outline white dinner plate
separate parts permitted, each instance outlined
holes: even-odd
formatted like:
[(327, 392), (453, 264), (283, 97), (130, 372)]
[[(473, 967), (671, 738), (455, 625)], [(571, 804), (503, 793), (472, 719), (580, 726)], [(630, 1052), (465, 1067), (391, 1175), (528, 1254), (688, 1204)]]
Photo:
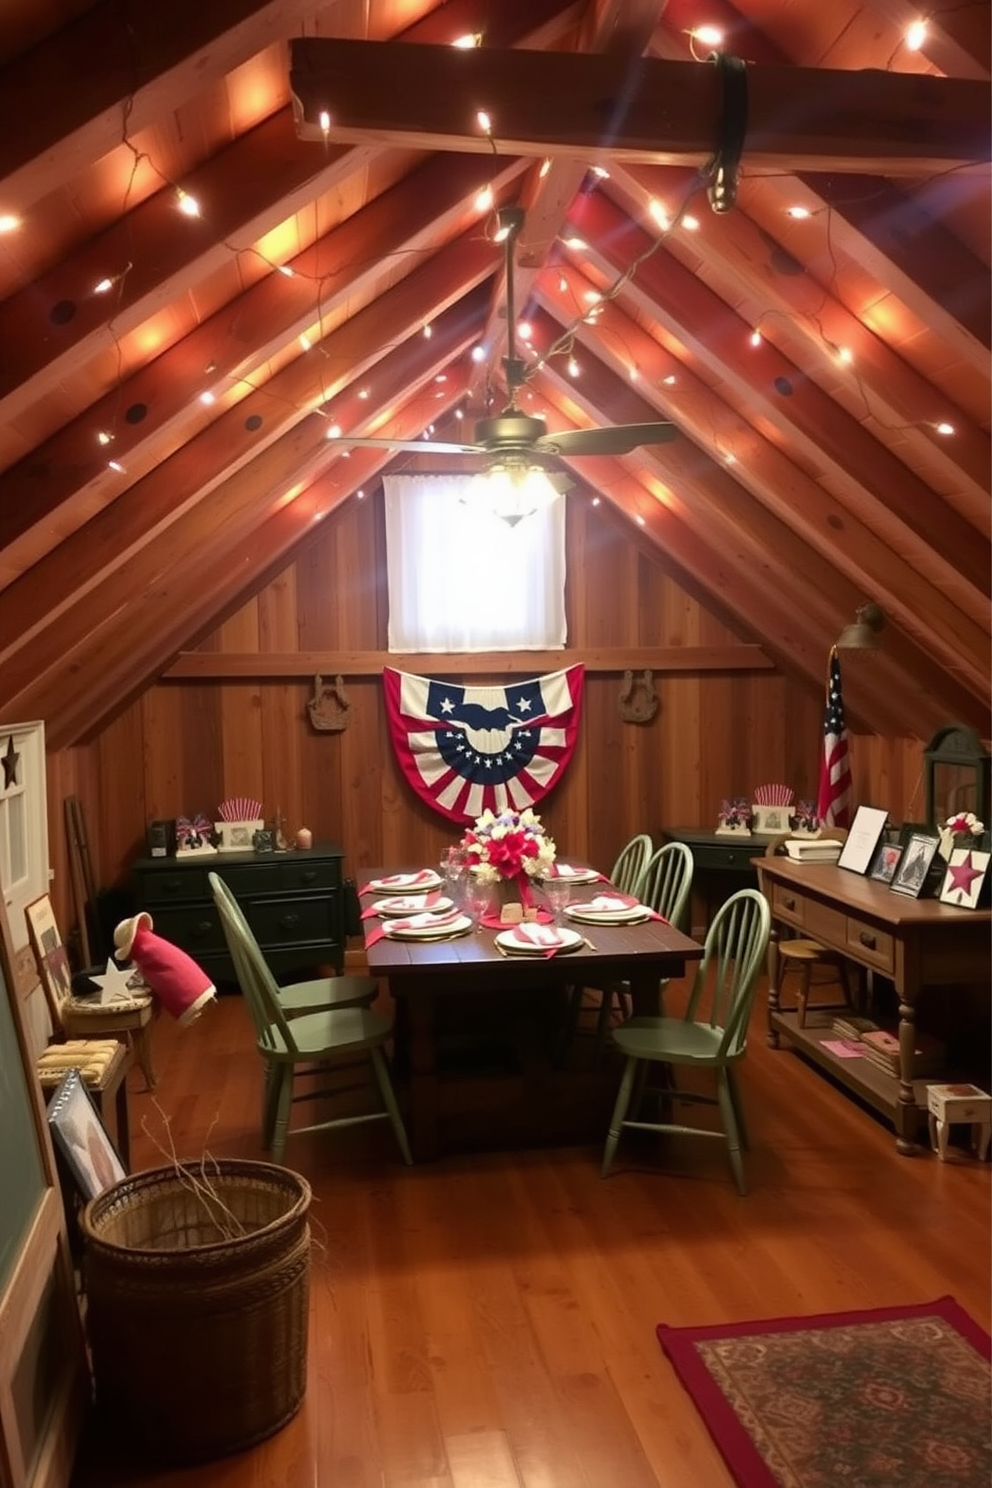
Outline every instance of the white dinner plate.
[[(568, 927), (562, 927), (555, 932), (558, 938), (553, 944), (527, 943), (516, 938), (513, 929), (501, 931), (495, 937), (495, 943), (508, 953), (528, 955), (546, 955), (551, 948), (556, 951), (571, 951), (585, 944), (584, 937)], [(534, 927), (551, 931), (552, 927)]]
[(567, 864), (557, 865), (557, 872), (556, 876), (572, 885), (581, 886), (590, 884), (599, 881), (600, 875), (596, 870), (589, 868), (573, 867)]
[(651, 917), (648, 908), (641, 904), (625, 908), (605, 909), (597, 909), (587, 902), (568, 906), (565, 912), (569, 918), (592, 924), (614, 924), (618, 925), (640, 923)]
[(459, 915), (453, 919), (413, 926), (396, 921), (391, 922), (387, 920), (382, 927), (384, 935), (389, 938), (419, 942), (446, 939), (464, 934), (474, 929), (474, 922), (469, 916)]
[(450, 911), (453, 907), (453, 901), (449, 898), (440, 895), (433, 904), (426, 904), (426, 893), (432, 891), (417, 895), (407, 895), (399, 894), (388, 896), (373, 903), (371, 909), (378, 917), (397, 916), (411, 916), (422, 913), (438, 914)]
[(433, 870), (426, 869), (416, 873), (401, 873), (370, 881), (368, 887), (374, 892), (385, 895), (399, 894), (408, 895), (441, 887), (441, 876)]

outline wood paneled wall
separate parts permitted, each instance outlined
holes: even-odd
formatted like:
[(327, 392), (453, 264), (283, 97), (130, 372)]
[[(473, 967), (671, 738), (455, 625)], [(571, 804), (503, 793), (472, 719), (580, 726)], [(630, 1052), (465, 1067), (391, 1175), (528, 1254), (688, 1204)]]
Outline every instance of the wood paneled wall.
[[(280, 809), (290, 833), (305, 823), (318, 839), (343, 844), (351, 873), (371, 864), (432, 861), (454, 830), (413, 796), (396, 765), (388, 734), (379, 676), (346, 677), (351, 721), (343, 733), (317, 733), (306, 709), (313, 679), (157, 682), (93, 742), (50, 758), (49, 788), (55, 898), (64, 917), (70, 913), (62, 801), (75, 793), (84, 803), (98, 884), (124, 882), (132, 856), (143, 851), (148, 821), (201, 811), (214, 820), (219, 801), (234, 795), (258, 796), (269, 819)], [(823, 695), (768, 669), (721, 672), (683, 670), (655, 676), (660, 709), (649, 725), (626, 725), (618, 713), (622, 675), (588, 675), (581, 738), (562, 785), (540, 806), (542, 815), (561, 847), (608, 867), (631, 833), (670, 824), (713, 825), (723, 796), (746, 795), (761, 782), (786, 781), (800, 797), (815, 795), (822, 724)], [(325, 674), (334, 675), (333, 653), (386, 649), (384, 534), (379, 497), (351, 501), (333, 515), (289, 566), (199, 643), (201, 649), (223, 653), (328, 652)], [(743, 647), (753, 639), (707, 608), (667, 571), (662, 557), (605, 508), (577, 501), (568, 508), (568, 601), (570, 648)], [(856, 798), (886, 807), (895, 820), (917, 819), (922, 812), (921, 741), (851, 735)]]

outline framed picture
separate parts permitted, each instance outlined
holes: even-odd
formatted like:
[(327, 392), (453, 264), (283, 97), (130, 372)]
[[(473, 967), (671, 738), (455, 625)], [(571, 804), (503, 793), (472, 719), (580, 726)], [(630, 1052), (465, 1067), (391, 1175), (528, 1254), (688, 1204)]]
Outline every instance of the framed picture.
[(992, 853), (968, 847), (952, 849), (939, 895), (940, 902), (958, 907), (973, 909), (978, 907), (979, 899), (985, 884)]
[(263, 829), (254, 831), (253, 838), (253, 846), (256, 853), (263, 854), (273, 853), (275, 849), (275, 832)]
[(219, 852), (251, 852), (254, 847), (254, 838), (256, 833), (264, 830), (265, 825), (264, 820), (252, 820), (248, 821), (225, 821), (215, 822), (215, 831), (219, 838), (218, 847)]
[(102, 1122), (78, 1069), (69, 1069), (56, 1090), (48, 1106), (47, 1117), (56, 1147), (61, 1153), (84, 1199), (88, 1201), (126, 1177), (126, 1172)]
[(752, 822), (753, 830), (759, 834), (774, 834), (790, 831), (791, 807), (787, 805), (767, 805), (755, 804), (752, 808), (753, 817)]
[(897, 869), (890, 884), (892, 890), (914, 897), (919, 897), (926, 881), (928, 872), (939, 847), (939, 839), (935, 836), (922, 833), (912, 833), (903, 852)]
[(72, 994), (72, 976), (67, 952), (60, 935), (49, 896), (45, 894), (29, 903), (25, 908), (29, 939), (46, 996), (56, 1024), (61, 1025), (60, 1008)]
[(896, 873), (904, 849), (900, 844), (883, 841), (878, 848), (869, 870), (869, 878), (890, 885)]
[(888, 813), (885, 809), (859, 806), (838, 859), (838, 866), (864, 875), (873, 862), (886, 825)]

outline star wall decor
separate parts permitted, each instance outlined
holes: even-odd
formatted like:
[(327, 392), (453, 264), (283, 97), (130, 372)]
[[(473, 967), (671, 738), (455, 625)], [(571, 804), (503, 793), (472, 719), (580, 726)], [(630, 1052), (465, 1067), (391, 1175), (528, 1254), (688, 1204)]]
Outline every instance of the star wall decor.
[(939, 898), (942, 903), (965, 908), (976, 908), (982, 890), (992, 854), (968, 848), (957, 848), (952, 850)]
[(4, 776), (4, 790), (8, 789), (18, 784), (17, 771), (20, 758), (19, 752), (15, 750), (13, 736), (9, 735), (6, 750), (2, 757)]

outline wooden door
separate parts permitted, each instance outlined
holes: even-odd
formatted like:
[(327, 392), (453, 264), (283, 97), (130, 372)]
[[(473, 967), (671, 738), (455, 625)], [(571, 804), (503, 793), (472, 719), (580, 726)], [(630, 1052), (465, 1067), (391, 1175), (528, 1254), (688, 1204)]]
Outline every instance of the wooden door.
[(44, 1105), (26, 1035), (24, 1006), (37, 989), (37, 974), (29, 948), (14, 950), (8, 917), (0, 894), (0, 1231), (0, 1488), (67, 1488), (89, 1394), (89, 1377), (64, 1211)]

